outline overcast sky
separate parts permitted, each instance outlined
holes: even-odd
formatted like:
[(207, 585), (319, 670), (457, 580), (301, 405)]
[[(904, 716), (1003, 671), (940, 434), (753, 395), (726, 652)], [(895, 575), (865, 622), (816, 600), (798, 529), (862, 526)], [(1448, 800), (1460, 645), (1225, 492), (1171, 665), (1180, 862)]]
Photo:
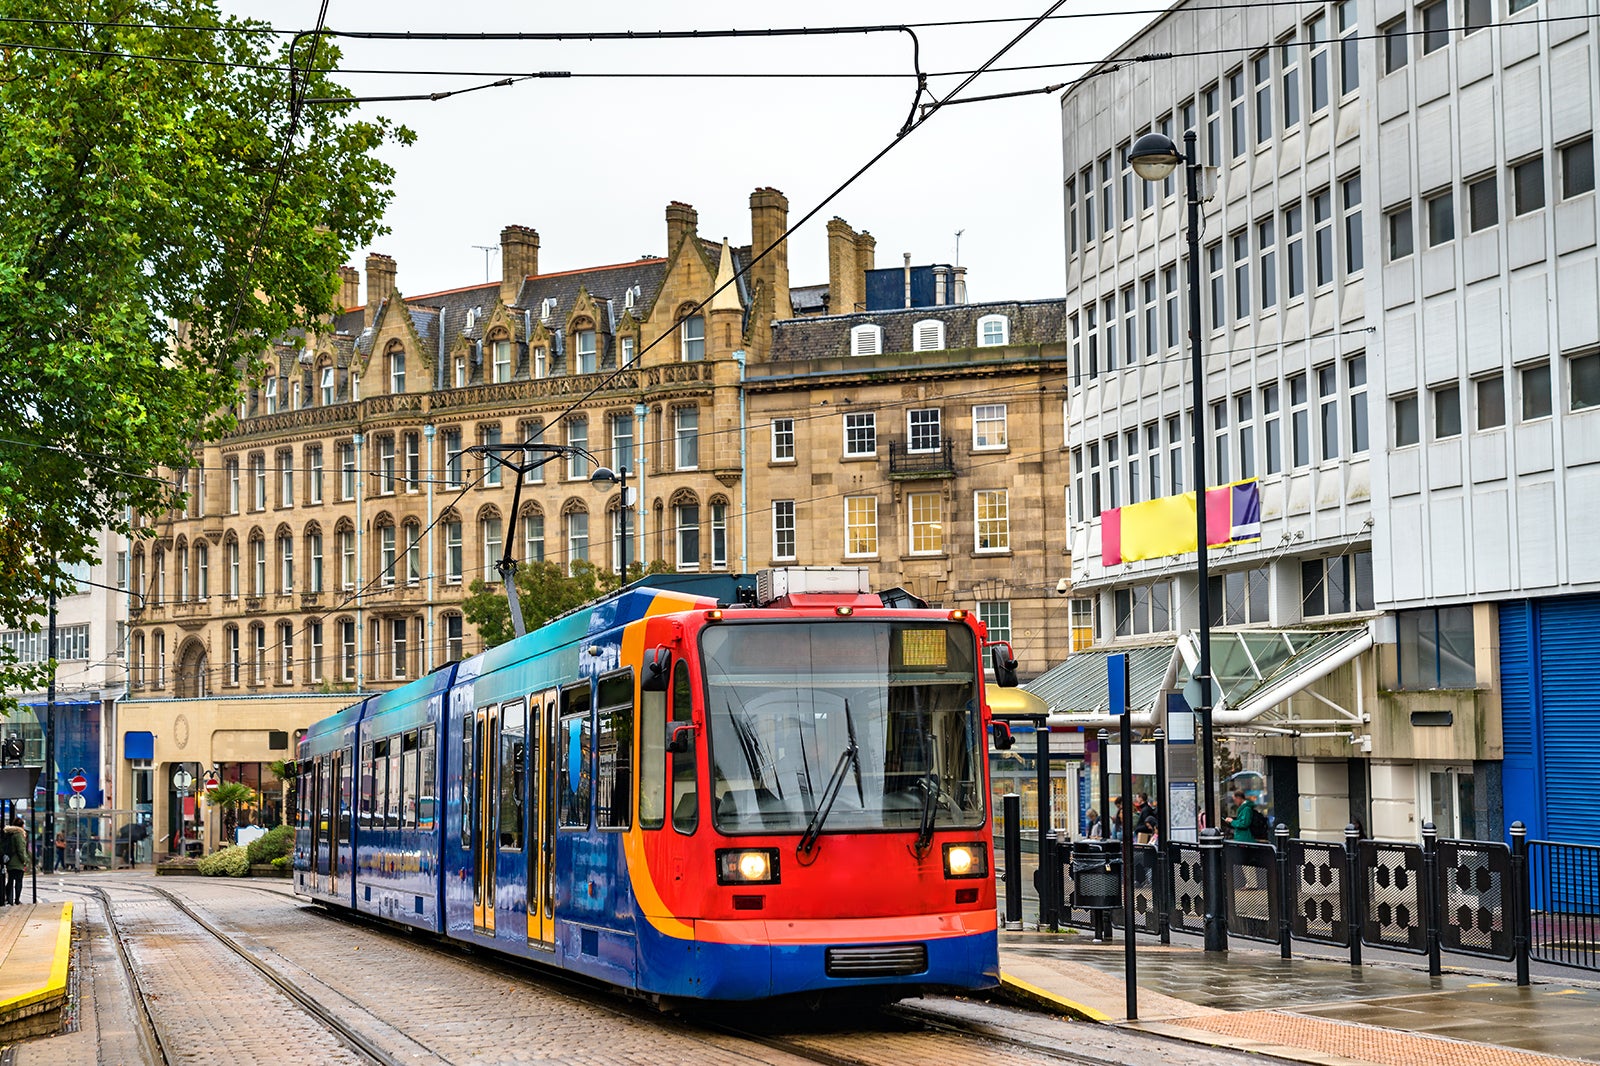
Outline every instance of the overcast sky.
[[(673, 199), (694, 205), (703, 237), (749, 243), (748, 194), (758, 186), (774, 186), (788, 195), (793, 224), (894, 139), (910, 111), (915, 85), (911, 39), (897, 32), (861, 35), (633, 42), (426, 42), (341, 40), (343, 83), (358, 96), (427, 93), (478, 86), (516, 72), (571, 71), (573, 78), (532, 80), (429, 102), (390, 102), (362, 105), (410, 126), (419, 136), (413, 147), (388, 150), (398, 175), (387, 235), (372, 248), (396, 258), (400, 291), (416, 295), (500, 277), (498, 250), (485, 254), (506, 224), (527, 224), (541, 236), (540, 267), (547, 273), (665, 254), (664, 208)], [(877, 237), (877, 265), (958, 261), (967, 266), (971, 300), (1056, 297), (1063, 293), (1059, 92), (943, 108), (790, 238), (791, 283), (827, 282), (826, 221), (836, 215)], [(330, 0), (328, 26), (349, 31), (479, 32), (767, 29), (1038, 16), (1049, 0), (882, 0), (872, 3), (814, 0), (806, 5), (628, 2), (585, 5), (399, 0)], [(1000, 60), (1002, 66), (1088, 62), (1104, 57), (1152, 15), (1052, 19)], [(916, 28), (922, 69), (930, 75), (975, 69), (1025, 26), (1026, 22)], [(319, 0), (225, 0), (225, 9), (290, 29), (314, 26)], [(1035, 89), (1072, 79), (1082, 66), (985, 74), (963, 96)], [(1059, 12), (1082, 15), (1114, 6), (1101, 0), (1065, 4)], [(957, 86), (959, 76), (933, 76), (928, 88), (941, 98)], [(801, 77), (687, 77), (681, 74), (781, 74)], [(440, 75), (357, 73), (364, 70), (462, 72)], [(822, 77), (838, 74), (892, 74), (888, 78)]]

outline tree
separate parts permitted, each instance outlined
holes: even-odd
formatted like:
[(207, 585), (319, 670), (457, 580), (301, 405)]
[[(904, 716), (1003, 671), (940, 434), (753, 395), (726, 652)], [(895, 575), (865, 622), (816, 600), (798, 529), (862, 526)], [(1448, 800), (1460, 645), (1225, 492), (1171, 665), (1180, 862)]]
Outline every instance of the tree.
[[(328, 39), (304, 36), (283, 44), (264, 24), (223, 17), (212, 0), (0, 0), (0, 16), (9, 26), (0, 96), (0, 173), (6, 174), (5, 209), (0, 214), (0, 524), (0, 628), (37, 630), (46, 594), (74, 588), (66, 568), (93, 561), (93, 539), (101, 528), (130, 532), (125, 513), (156, 512), (181, 500), (181, 491), (154, 474), (190, 465), (192, 447), (230, 428), (242, 382), (259, 373), (270, 341), (310, 327), (338, 309), (336, 271), (350, 250), (379, 234), (394, 171), (375, 154), (387, 142), (411, 143), (412, 133), (385, 120), (355, 121), (352, 104), (306, 102), (345, 95), (324, 72), (337, 68), (338, 52)], [(24, 667), (0, 650), (0, 690), (39, 688), (45, 664)]]
[[(545, 561), (519, 564), (515, 578), (526, 629), (530, 631), (563, 614), (620, 587), (619, 577), (609, 569), (602, 570), (586, 560), (571, 563), (571, 574), (561, 564)], [(475, 624), (485, 644), (492, 647), (513, 638), (508, 599), (500, 582), (490, 584), (480, 579), (473, 582), (462, 605), (464, 617)], [(657, 559), (646, 569), (636, 562), (629, 566), (629, 581), (649, 574), (667, 572), (668, 567)]]
[(257, 801), (257, 794), (249, 786), (237, 781), (222, 782), (214, 789), (204, 791), (203, 796), (208, 804), (222, 812), (221, 841), (224, 846), (232, 843), (235, 838), (238, 810), (242, 806), (249, 806)]

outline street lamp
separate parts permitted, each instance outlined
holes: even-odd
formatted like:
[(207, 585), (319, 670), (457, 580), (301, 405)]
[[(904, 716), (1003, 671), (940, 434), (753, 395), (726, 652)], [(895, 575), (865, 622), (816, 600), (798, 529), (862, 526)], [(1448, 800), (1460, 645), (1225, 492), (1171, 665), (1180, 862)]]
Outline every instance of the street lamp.
[(607, 467), (601, 466), (594, 471), (589, 481), (596, 486), (614, 484), (619, 485), (621, 494), (618, 515), (618, 535), (621, 542), (620, 556), (622, 583), (627, 584), (629, 561), (628, 556), (629, 536), (627, 519), (630, 505), (627, 484), (630, 472), (627, 467), (619, 467), (615, 472)]
[[(1187, 207), (1188, 293), (1192, 391), (1193, 466), (1195, 483), (1199, 663), (1194, 676), (1200, 693), (1200, 705), (1196, 710), (1201, 720), (1206, 829), (1217, 830), (1214, 735), (1212, 717), (1214, 697), (1210, 658), (1210, 625), (1204, 425), (1205, 400), (1200, 311), (1199, 247), (1200, 209), (1195, 130), (1184, 133), (1184, 150), (1181, 155), (1171, 137), (1155, 131), (1140, 136), (1129, 149), (1129, 164), (1145, 182), (1163, 182), (1181, 162), (1185, 167)], [(1206, 948), (1211, 951), (1226, 948), (1226, 933), (1212, 896), (1206, 906)], [(1207, 895), (1213, 896), (1208, 877)]]

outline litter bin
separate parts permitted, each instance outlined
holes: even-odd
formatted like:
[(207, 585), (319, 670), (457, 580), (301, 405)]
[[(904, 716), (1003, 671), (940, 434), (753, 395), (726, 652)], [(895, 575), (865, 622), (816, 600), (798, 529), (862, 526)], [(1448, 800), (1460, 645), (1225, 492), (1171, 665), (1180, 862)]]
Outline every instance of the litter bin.
[(1073, 842), (1071, 869), (1074, 887), (1074, 906), (1090, 910), (1111, 910), (1121, 905), (1121, 892), (1122, 884), (1120, 842), (1086, 839)]

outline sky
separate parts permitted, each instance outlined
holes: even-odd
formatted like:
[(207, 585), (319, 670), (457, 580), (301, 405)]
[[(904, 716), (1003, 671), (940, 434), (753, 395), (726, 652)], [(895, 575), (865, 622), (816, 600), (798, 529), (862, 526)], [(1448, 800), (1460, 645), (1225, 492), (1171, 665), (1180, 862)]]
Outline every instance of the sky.
[[(359, 267), (370, 250), (394, 257), (399, 289), (409, 297), (499, 278), (498, 233), (509, 223), (530, 226), (541, 234), (540, 271), (572, 270), (666, 253), (665, 207), (674, 199), (696, 207), (702, 237), (750, 243), (749, 194), (756, 187), (774, 186), (788, 196), (792, 226), (894, 140), (911, 111), (915, 88), (912, 39), (902, 31), (866, 34), (659, 41), (453, 42), (340, 40), (342, 83), (356, 96), (386, 96), (466, 89), (531, 71), (569, 71), (572, 78), (530, 80), (429, 101), (363, 103), (362, 114), (387, 116), (417, 133), (416, 144), (384, 151), (397, 173), (386, 235), (350, 256)], [(966, 266), (970, 301), (1054, 298), (1064, 294), (1059, 95), (1058, 91), (940, 108), (796, 232), (788, 241), (791, 285), (827, 282), (826, 222), (836, 215), (877, 238), (876, 266), (957, 262)], [(328, 0), (328, 26), (336, 30), (469, 33), (767, 29), (1037, 17), (1050, 0), (881, 0), (872, 4), (819, 0), (796, 7), (702, 0), (692, 5), (632, 0), (586, 5), (396, 0)], [(1153, 17), (1104, 0), (1075, 0), (1018, 44), (997, 65), (1086, 64), (1102, 58)], [(963, 80), (946, 72), (977, 69), (1028, 23), (1015, 22), (916, 27), (916, 49), (933, 98), (944, 98)], [(224, 0), (222, 8), (290, 30), (314, 27), (321, 0)], [(1084, 66), (1052, 66), (980, 76), (961, 96), (1036, 90), (1073, 79)]]

